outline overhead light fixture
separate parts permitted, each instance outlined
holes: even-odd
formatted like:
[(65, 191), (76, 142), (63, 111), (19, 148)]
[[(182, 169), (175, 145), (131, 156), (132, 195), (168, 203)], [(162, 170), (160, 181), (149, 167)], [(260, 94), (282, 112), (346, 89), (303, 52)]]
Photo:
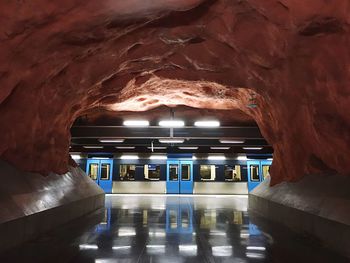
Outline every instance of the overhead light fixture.
[(270, 161), (273, 161), (273, 158), (269, 158), (266, 160)]
[(210, 147), (210, 149), (215, 150), (228, 150), (232, 147)]
[(120, 159), (125, 160), (136, 160), (140, 158), (136, 155), (122, 155), (120, 158)]
[(99, 142), (104, 143), (122, 143), (126, 140), (122, 139), (99, 139)]
[(71, 157), (73, 160), (80, 160), (82, 158), (81, 155), (76, 154), (72, 154)]
[(159, 142), (162, 143), (166, 143), (170, 144), (172, 143), (176, 144), (179, 143), (183, 143), (184, 141), (184, 139), (159, 139)]
[(196, 156), (192, 156), (192, 160), (197, 160), (197, 157)]
[(197, 127), (203, 128), (207, 128), (220, 127), (220, 122), (218, 121), (197, 121), (193, 124)]
[(178, 147), (179, 149), (184, 150), (198, 150), (199, 147), (193, 146), (194, 147), (190, 146), (186, 147), (188, 146), (184, 146), (182, 147)]
[(114, 148), (121, 149), (135, 149), (135, 146), (117, 146)]
[(227, 144), (240, 144), (245, 142), (245, 140), (230, 140), (222, 139), (224, 140), (220, 140), (219, 139), (220, 143)]
[(163, 127), (172, 128), (184, 127), (185, 124), (184, 121), (180, 120), (163, 120), (159, 122), (159, 126)]
[(243, 147), (244, 150), (261, 150), (264, 148), (262, 147)]
[(103, 149), (103, 146), (83, 146), (83, 148), (88, 149)]
[(149, 158), (149, 159), (154, 160), (166, 160), (167, 158), (167, 156), (163, 155), (151, 155)]
[(210, 156), (209, 155), (208, 160), (226, 160), (226, 157), (224, 156)]
[[(159, 146), (154, 146), (153, 149), (156, 150), (163, 150), (167, 149), (167, 147)], [(152, 149), (152, 147), (147, 147), (148, 149)]]
[(149, 121), (145, 120), (127, 120), (123, 122), (124, 127), (125, 126), (132, 127), (148, 127), (150, 125)]
[(239, 156), (235, 159), (237, 160), (242, 161), (247, 161), (248, 160), (247, 156)]

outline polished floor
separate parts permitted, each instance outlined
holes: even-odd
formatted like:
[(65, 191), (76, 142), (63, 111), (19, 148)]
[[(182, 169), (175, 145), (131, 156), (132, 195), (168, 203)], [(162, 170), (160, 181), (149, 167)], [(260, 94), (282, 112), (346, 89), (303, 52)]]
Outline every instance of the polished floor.
[(114, 195), (106, 197), (106, 207), (104, 211), (77, 220), (20, 247), (9, 251), (0, 256), (0, 262), (72, 262), (76, 263), (83, 262), (105, 263), (122, 262), (202, 262), (279, 262), (283, 263), (316, 262), (349, 262), (345, 259), (340, 257), (324, 248), (314, 240), (297, 235), (281, 226), (275, 225), (247, 213), (248, 198), (244, 196), (163, 196)]

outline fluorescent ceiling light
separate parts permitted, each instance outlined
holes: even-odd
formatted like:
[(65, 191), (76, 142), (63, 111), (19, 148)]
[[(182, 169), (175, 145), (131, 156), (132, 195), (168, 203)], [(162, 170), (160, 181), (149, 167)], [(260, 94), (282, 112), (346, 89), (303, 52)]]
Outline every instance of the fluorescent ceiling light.
[(82, 158), (81, 155), (76, 154), (72, 154), (71, 157), (73, 160), (80, 160)]
[(231, 148), (229, 147), (209, 147), (213, 150), (228, 150)]
[(179, 149), (184, 150), (198, 150), (199, 147), (194, 147), (196, 146), (190, 147), (192, 146), (187, 147), (185, 146), (183, 147), (178, 147)]
[(224, 156), (210, 156), (209, 155), (208, 160), (226, 160), (226, 157)]
[(220, 140), (219, 139), (220, 143), (227, 144), (240, 144), (245, 142), (245, 140), (227, 140), (223, 139), (225, 140)]
[(100, 139), (98, 140), (102, 143), (123, 143), (124, 141), (124, 139)]
[(136, 160), (140, 158), (136, 155), (123, 155), (119, 158), (125, 160)]
[(135, 149), (135, 146), (117, 146), (114, 148), (121, 149)]
[(164, 120), (159, 122), (159, 126), (171, 128), (182, 127), (185, 125), (184, 121), (180, 120)]
[(270, 161), (273, 161), (273, 158), (269, 158), (266, 160)]
[(264, 251), (267, 249), (265, 247), (257, 246), (247, 246), (247, 250), (255, 250)]
[(263, 149), (263, 147), (243, 147), (244, 150), (259, 150)]
[(205, 128), (220, 127), (220, 122), (218, 121), (197, 121), (193, 124), (197, 127)]
[[(154, 146), (153, 149), (156, 150), (163, 150), (168, 148), (166, 147)], [(148, 149), (152, 149), (152, 147), (147, 147)]]
[(245, 156), (239, 156), (235, 159), (238, 160), (242, 161), (246, 161), (249, 159)]
[(93, 157), (92, 159), (103, 160), (107, 160), (111, 158), (106, 157)]
[(151, 155), (149, 159), (154, 160), (166, 160), (167, 158), (167, 156), (161, 155)]
[(83, 146), (83, 148), (88, 149), (103, 149), (103, 146)]
[(80, 250), (84, 250), (89, 249), (97, 250), (98, 248), (98, 246), (93, 244), (80, 244), (79, 247)]
[(145, 120), (127, 120), (123, 122), (124, 127), (125, 126), (132, 127), (146, 127), (150, 125), (149, 121)]
[(184, 139), (159, 139), (159, 142), (162, 143), (170, 143), (168, 144), (173, 143), (183, 143), (184, 141)]

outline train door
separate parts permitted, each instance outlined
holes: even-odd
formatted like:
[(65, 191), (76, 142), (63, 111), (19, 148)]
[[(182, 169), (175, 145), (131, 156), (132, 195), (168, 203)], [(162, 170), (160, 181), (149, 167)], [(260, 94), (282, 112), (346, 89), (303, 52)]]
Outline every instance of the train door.
[(177, 160), (168, 160), (167, 163), (167, 181), (166, 185), (168, 194), (193, 194), (193, 161)]
[(272, 164), (272, 161), (267, 160), (263, 160), (259, 163), (261, 163), (261, 172), (262, 176), (261, 177), (261, 181), (265, 180), (268, 175), (269, 177), (270, 173), (270, 168)]
[(87, 167), (86, 171), (88, 176), (93, 180), (107, 193), (111, 193), (112, 191), (112, 178), (113, 164), (113, 160), (107, 160), (89, 159), (87, 162)]
[(261, 174), (260, 170), (261, 168), (260, 161), (252, 160), (254, 161), (247, 161), (248, 179), (248, 190), (249, 192), (253, 190), (256, 186), (258, 186), (261, 181), (261, 177), (260, 174)]

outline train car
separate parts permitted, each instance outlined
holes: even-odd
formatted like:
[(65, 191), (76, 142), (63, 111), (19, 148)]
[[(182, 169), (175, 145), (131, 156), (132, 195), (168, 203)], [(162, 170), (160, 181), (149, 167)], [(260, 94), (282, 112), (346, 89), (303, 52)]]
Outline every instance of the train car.
[(269, 175), (269, 170), (272, 163), (272, 159), (229, 158), (221, 156), (215, 156), (204, 158), (197, 158), (191, 154), (170, 154), (159, 156), (152, 156), (152, 158), (140, 158), (136, 155), (126, 155), (119, 157), (99, 157), (83, 158), (79, 160), (79, 165), (86, 173), (93, 180), (107, 193), (120, 194), (188, 194), (211, 195), (243, 195), (247, 194), (251, 191)]

